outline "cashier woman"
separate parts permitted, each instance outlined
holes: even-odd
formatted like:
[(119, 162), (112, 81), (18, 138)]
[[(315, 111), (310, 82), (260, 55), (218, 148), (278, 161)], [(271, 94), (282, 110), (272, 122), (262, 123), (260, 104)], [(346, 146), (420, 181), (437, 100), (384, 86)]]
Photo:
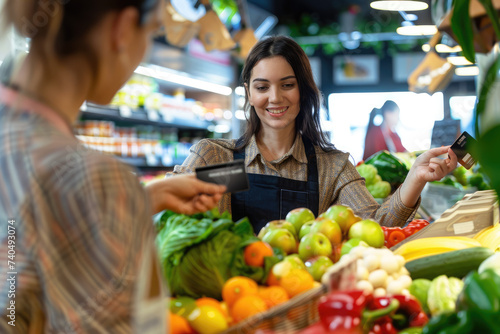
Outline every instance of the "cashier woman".
[[(231, 211), (234, 221), (247, 215), (257, 232), (270, 220), (283, 219), (290, 210), (300, 207), (306, 207), (312, 210), (316, 216), (327, 210), (331, 205), (338, 204), (349, 206), (362, 218), (372, 218), (387, 226), (401, 226), (413, 216), (419, 204), (420, 194), (427, 182), (441, 179), (456, 167), (457, 159), (449, 147), (431, 149), (417, 158), (405, 181), (385, 203), (379, 205), (369, 193), (362, 178), (349, 160), (350, 155), (335, 149), (320, 129), (320, 114), (321, 94), (314, 82), (310, 64), (306, 55), (300, 46), (290, 38), (283, 36), (264, 38), (256, 44), (247, 58), (242, 74), (242, 79), (245, 89), (246, 107), (249, 112), (247, 129), (240, 139), (204, 139), (192, 147), (190, 154), (183, 164), (174, 168), (174, 173), (184, 173), (194, 171), (196, 167), (231, 161), (237, 159), (244, 159), (250, 183), (250, 191), (225, 194), (219, 203), (219, 211)], [(447, 154), (449, 158), (443, 159), (438, 156)]]

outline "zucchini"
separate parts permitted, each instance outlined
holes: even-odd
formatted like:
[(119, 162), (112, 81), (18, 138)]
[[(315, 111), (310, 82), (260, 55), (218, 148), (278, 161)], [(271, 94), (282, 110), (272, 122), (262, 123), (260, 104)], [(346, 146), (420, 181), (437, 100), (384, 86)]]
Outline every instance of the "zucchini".
[(449, 277), (455, 277), (462, 278), (467, 275), (470, 271), (477, 270), (479, 266), (483, 261), (494, 253), (492, 250), (486, 247), (474, 247), (464, 249), (456, 250), (420, 258), (410, 261), (405, 264), (406, 269), (410, 272), (410, 276), (414, 279), (423, 278), (431, 280), (440, 275), (445, 275)]

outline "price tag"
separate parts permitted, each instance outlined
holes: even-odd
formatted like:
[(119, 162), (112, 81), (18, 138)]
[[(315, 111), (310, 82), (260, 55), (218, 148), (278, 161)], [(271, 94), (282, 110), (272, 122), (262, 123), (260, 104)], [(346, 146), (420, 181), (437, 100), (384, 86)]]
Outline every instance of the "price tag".
[(156, 122), (160, 120), (160, 118), (158, 112), (155, 110), (147, 110), (147, 115), (149, 120), (152, 121)]
[(350, 290), (355, 289), (356, 276), (357, 264), (357, 259), (350, 259), (352, 260), (342, 262), (338, 262), (334, 265), (335, 269), (324, 275), (328, 275), (326, 279), (323, 276), (323, 283), (325, 283), (330, 291), (346, 290)]
[(132, 111), (130, 107), (126, 106), (120, 106), (119, 109), (120, 116), (126, 118), (130, 118), (132, 115)]

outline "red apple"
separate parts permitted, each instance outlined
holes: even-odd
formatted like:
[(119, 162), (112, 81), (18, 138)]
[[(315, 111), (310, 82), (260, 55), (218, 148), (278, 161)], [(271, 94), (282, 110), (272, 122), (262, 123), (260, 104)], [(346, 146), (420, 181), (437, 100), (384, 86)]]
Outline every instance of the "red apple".
[(380, 225), (376, 222), (368, 219), (354, 223), (349, 230), (348, 239), (357, 238), (365, 242), (370, 246), (377, 248), (384, 246), (384, 233)]
[(291, 222), (297, 232), (297, 236), (300, 231), (302, 225), (309, 221), (311, 221), (315, 219), (314, 213), (309, 209), (307, 208), (297, 208), (292, 210), (288, 213), (285, 220)]
[(327, 237), (323, 234), (318, 232), (314, 233), (310, 233), (305, 235), (300, 241), (298, 251), (299, 256), (301, 260), (306, 261), (311, 258), (322, 255), (326, 256), (330, 256), (332, 253), (332, 246), (330, 242)]
[(310, 228), (310, 232), (319, 232), (325, 235), (329, 240), (332, 246), (333, 247), (338, 244), (342, 243), (342, 232), (340, 226), (334, 221), (328, 218), (324, 217), (317, 217)]

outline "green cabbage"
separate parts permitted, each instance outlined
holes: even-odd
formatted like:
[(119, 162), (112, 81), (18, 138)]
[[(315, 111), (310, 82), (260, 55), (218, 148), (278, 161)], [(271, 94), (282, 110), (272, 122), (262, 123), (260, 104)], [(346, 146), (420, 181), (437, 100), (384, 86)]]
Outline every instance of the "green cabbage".
[(374, 184), (368, 185), (367, 186), (368, 190), (374, 198), (386, 198), (391, 192), (391, 186), (389, 182), (385, 181), (380, 181)]
[(455, 277), (448, 277), (445, 275), (440, 275), (432, 280), (428, 292), (428, 299), (427, 301), (430, 312), (433, 316), (447, 312), (454, 312), (456, 307), (456, 300), (462, 289), (464, 284), (463, 281)]
[(204, 296), (220, 299), (223, 284), (231, 277), (240, 275), (249, 277), (261, 283), (265, 282), (268, 273), (273, 264), (280, 260), (275, 256), (266, 258), (264, 268), (247, 266), (244, 260), (244, 248), (249, 244), (259, 240), (254, 234), (252, 226), (246, 217), (236, 223), (232, 221), (228, 212), (219, 217), (218, 212), (211, 211), (201, 215), (187, 216), (166, 211), (155, 217), (155, 222), (158, 232), (156, 243), (164, 274), (172, 294), (178, 296), (186, 296), (197, 298)]
[(365, 180), (366, 185), (368, 185), (372, 184), (376, 182), (376, 177), (378, 174), (377, 168), (375, 166), (366, 164), (361, 164), (356, 167), (356, 168), (358, 172)]

